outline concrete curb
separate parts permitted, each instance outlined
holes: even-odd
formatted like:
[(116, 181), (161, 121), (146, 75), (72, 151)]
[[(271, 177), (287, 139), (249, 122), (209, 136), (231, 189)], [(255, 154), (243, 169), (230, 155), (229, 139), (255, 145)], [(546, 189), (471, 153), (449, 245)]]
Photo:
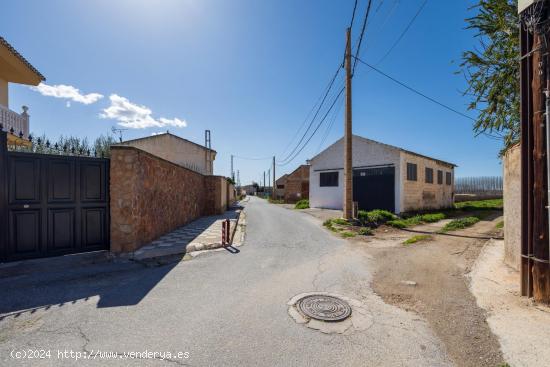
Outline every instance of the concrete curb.
[[(189, 258), (208, 251), (219, 250), (225, 248), (219, 241), (214, 243), (191, 243), (186, 245), (155, 248), (139, 254), (133, 253), (119, 256), (129, 260), (138, 261), (177, 255), (184, 255)], [(246, 225), (244, 210), (241, 210), (236, 220), (231, 233), (231, 238), (229, 247), (237, 247), (241, 246), (244, 240), (245, 227)]]

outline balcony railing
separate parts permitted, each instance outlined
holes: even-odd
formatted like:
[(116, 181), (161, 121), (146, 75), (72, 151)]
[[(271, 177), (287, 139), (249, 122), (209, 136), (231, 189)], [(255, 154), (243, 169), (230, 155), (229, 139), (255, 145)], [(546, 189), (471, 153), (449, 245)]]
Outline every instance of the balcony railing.
[(23, 111), (21, 114), (15, 112), (1, 105), (0, 106), (0, 125), (3, 130), (10, 132), (18, 136), (22, 134), (23, 137), (28, 137), (29, 133), (29, 116), (27, 112), (28, 107), (24, 106), (22, 107)]

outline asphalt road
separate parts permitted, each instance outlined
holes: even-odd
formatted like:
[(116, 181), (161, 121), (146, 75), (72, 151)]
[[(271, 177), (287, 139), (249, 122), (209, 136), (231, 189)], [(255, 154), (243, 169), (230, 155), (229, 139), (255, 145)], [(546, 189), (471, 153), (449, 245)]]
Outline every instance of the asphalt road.
[[(197, 366), (443, 366), (451, 365), (441, 343), (419, 317), (383, 303), (370, 289), (369, 259), (359, 245), (347, 242), (324, 230), (317, 220), (307, 214), (271, 205), (260, 199), (253, 198), (246, 204), (247, 232), (245, 242), (238, 253), (220, 251), (203, 254), (189, 261), (180, 261), (161, 266), (145, 266), (138, 264), (106, 264), (77, 269), (53, 269), (51, 274), (28, 275), (0, 280), (0, 312), (4, 315), (0, 323), (0, 366), (54, 366), (65, 365), (84, 366), (167, 366), (175, 364)], [(362, 301), (369, 312), (373, 322), (367, 329), (349, 334), (325, 334), (296, 323), (288, 314), (287, 301), (297, 294), (312, 291), (329, 291)], [(124, 358), (124, 352), (172, 352), (172, 358), (161, 360), (166, 354), (144, 359)], [(30, 352), (37, 358), (12, 358)]]

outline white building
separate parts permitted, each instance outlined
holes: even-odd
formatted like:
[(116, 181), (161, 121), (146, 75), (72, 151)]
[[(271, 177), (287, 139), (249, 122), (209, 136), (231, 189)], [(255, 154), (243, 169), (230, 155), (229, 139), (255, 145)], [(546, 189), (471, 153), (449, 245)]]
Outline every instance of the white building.
[[(452, 207), (454, 198), (454, 164), (428, 157), (396, 147), (353, 135), (353, 200), (357, 202), (360, 210), (385, 209), (396, 213), (419, 210)], [(342, 209), (343, 205), (344, 163), (344, 140), (342, 138), (310, 160), (310, 207)]]

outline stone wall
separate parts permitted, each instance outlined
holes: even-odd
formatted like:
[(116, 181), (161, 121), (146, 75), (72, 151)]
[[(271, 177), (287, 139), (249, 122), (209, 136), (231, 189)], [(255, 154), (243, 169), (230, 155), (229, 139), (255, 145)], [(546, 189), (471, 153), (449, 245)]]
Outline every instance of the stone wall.
[(111, 148), (110, 183), (111, 213), (111, 251), (117, 253), (134, 251), (163, 235), (203, 215), (223, 214), (227, 207), (227, 181), (221, 176), (205, 176), (133, 147), (116, 146)]
[[(404, 212), (428, 209), (434, 209), (447, 208), (453, 206), (454, 184), (454, 168), (449, 165), (441, 163), (439, 161), (404, 152), (401, 152), (401, 162), (399, 175), (401, 176), (402, 194), (402, 211)], [(407, 180), (407, 163), (412, 163), (417, 165), (417, 181), (412, 181)], [(425, 183), (425, 168), (433, 168), (433, 183)], [(447, 185), (446, 180), (446, 173), (451, 171), (451, 185)], [(438, 184), (438, 171), (442, 171), (443, 179), (442, 184)]]
[(504, 241), (505, 251), (504, 260), (506, 264), (518, 270), (520, 269), (521, 243), (521, 146), (517, 145), (508, 149), (504, 156), (503, 162), (504, 200)]

